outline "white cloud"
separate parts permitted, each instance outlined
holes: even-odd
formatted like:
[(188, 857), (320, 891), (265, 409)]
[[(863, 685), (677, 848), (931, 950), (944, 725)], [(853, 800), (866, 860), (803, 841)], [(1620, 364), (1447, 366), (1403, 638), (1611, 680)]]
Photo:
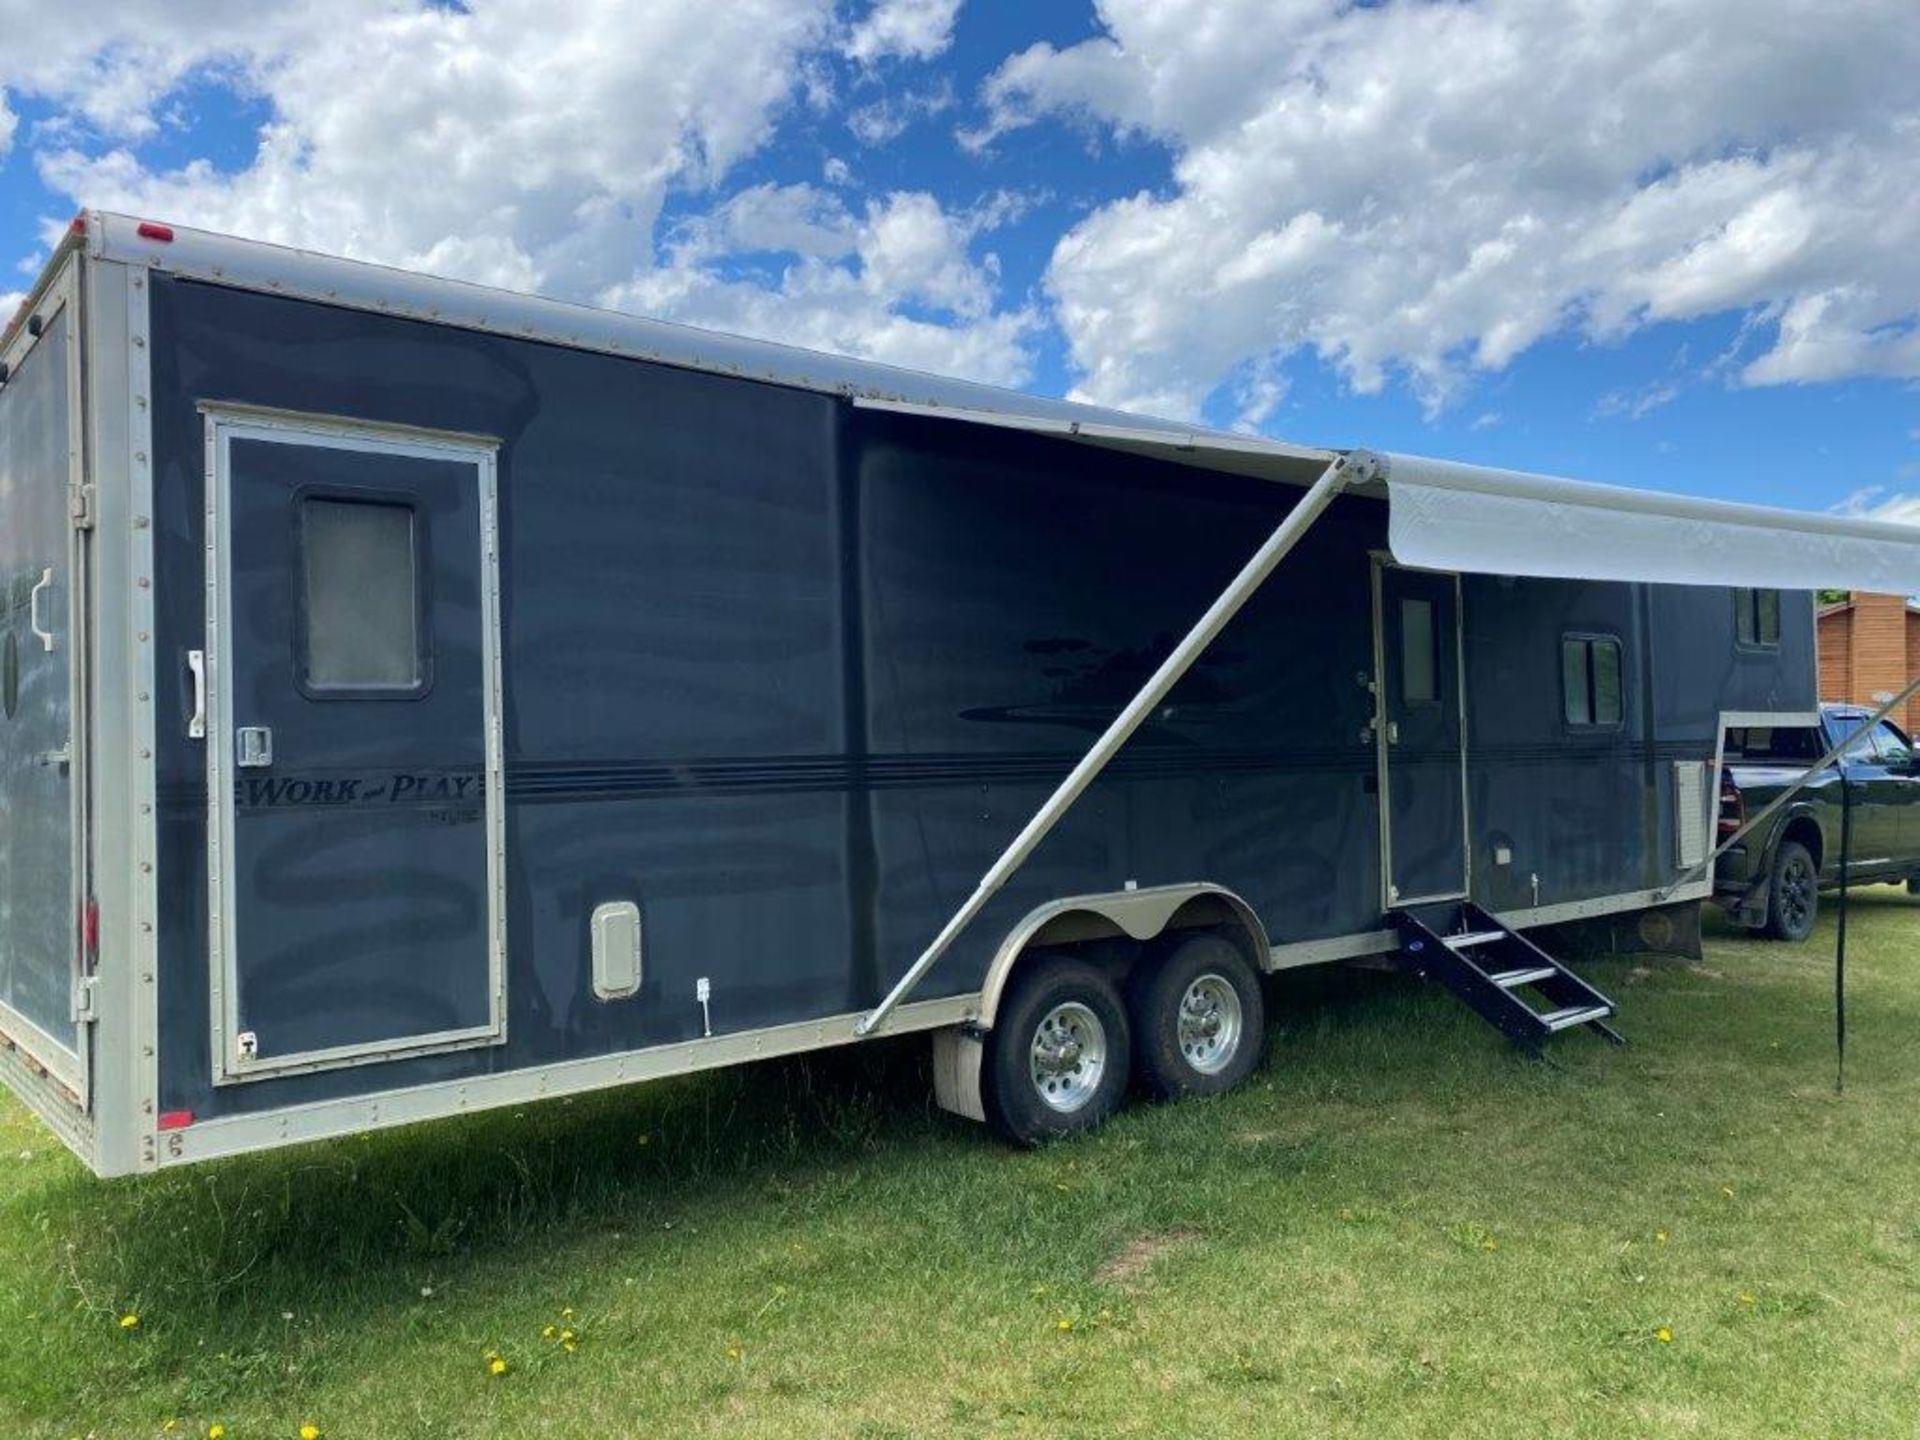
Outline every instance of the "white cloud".
[[(153, 173), (126, 147), (101, 151), (81, 141), (37, 157), (46, 184), (80, 201), (152, 213), (212, 228), (570, 296), (589, 294), (643, 263), (667, 188), (707, 186), (765, 141), (776, 114), (795, 96), (799, 57), (828, 38), (829, 0), (741, 0), (719, 7), (696, 0), (576, 0), (563, 27), (539, 0), (478, 0), (467, 10), (350, 0), (346, 5), (235, 6), (223, 25), (155, 21), (136, 5), (123, 33), (91, 21), (97, 53), (56, 59), (26, 83), (86, 111), (85, 77), (122, 70), (122, 54), (156, 54), (157, 74), (176, 78), (202, 65), (233, 66), (237, 83), (257, 89), (273, 112), (251, 165), (229, 174), (201, 161), (167, 173)], [(102, 112), (121, 134), (141, 134), (166, 91), (157, 81)], [(189, 50), (185, 32), (221, 35), (220, 49)], [(183, 10), (218, 10), (218, 0), (204, 0)]]
[[(897, 193), (854, 210), (826, 185), (750, 185), (658, 235), (668, 195), (714, 193), (728, 172), (763, 145), (785, 112), (834, 104), (828, 58), (838, 45), (865, 66), (889, 56), (925, 58), (945, 49), (958, 3), (881, 3), (848, 32), (826, 0), (575, 0), (561, 26), (544, 0), (470, 0), (464, 7), (399, 0), (144, 0), (87, 9), (72, 27), (27, 0), (0, 0), (0, 32), (9, 36), (0, 83), (49, 100), (57, 121), (35, 132), (34, 157), (44, 183), (76, 201), (483, 282), (624, 306), (773, 338), (1016, 384), (1030, 377), (1033, 311), (998, 309), (998, 259), (971, 253), (977, 237), (1020, 212), (1020, 199), (1000, 194), (955, 214), (924, 193)], [(208, 77), (262, 103), (269, 117), (250, 163), (229, 171), (202, 160), (160, 172), (145, 163), (142, 141), (164, 126), (179, 85)], [(951, 92), (904, 100), (911, 116), (945, 108)], [(844, 162), (827, 161), (829, 187), (852, 178)]]
[[(606, 297), (611, 303), (700, 325), (1001, 384), (1019, 385), (1031, 377), (1029, 341), (1038, 321), (1032, 310), (996, 310), (996, 257), (971, 258), (970, 243), (983, 227), (980, 217), (946, 212), (928, 193), (900, 192), (870, 203), (858, 218), (808, 186), (767, 187), (739, 211), (724, 207), (714, 225), (702, 229), (695, 243), (676, 248), (673, 263), (624, 283)], [(795, 257), (771, 286), (730, 277), (722, 261), (738, 251), (760, 249), (764, 224), (787, 236), (796, 216), (814, 244), (785, 246)]]
[(768, 183), (740, 190), (715, 209), (687, 223), (675, 236), (670, 247), (677, 265), (695, 265), (719, 256), (771, 252), (830, 258), (844, 255), (854, 248), (857, 226), (838, 196), (807, 184), (779, 185)]
[(843, 51), (849, 58), (868, 67), (889, 56), (928, 61), (950, 47), (954, 22), (961, 7), (961, 0), (876, 0), (871, 9), (850, 31)]
[(1910, 181), (1920, 163), (1920, 32), (1911, 0), (1593, 0), (1574, 8), (1525, 0), (1359, 6), (1340, 0), (1098, 0), (1104, 35), (1064, 50), (1041, 44), (1009, 58), (984, 86), (988, 122), (968, 139), (979, 145), (1049, 114), (1169, 146), (1174, 185), (1103, 205), (1058, 242), (1047, 280), (1087, 397), (1185, 416), (1257, 358), (1311, 347), (1365, 393), (1403, 376), (1432, 407), (1446, 403), (1477, 372), (1497, 370), (1547, 335), (1570, 330), (1609, 340), (1651, 323), (1740, 310), (1763, 315), (1762, 351), (1731, 374), (1752, 385), (1863, 375), (1920, 376), (1920, 192)]
[(11, 147), (17, 126), (17, 117), (9, 106), (7, 94), (0, 88), (0, 159), (4, 159)]
[(1667, 379), (1650, 382), (1633, 388), (1610, 391), (1600, 397), (1593, 409), (1593, 418), (1625, 418), (1639, 420), (1672, 402), (1681, 394), (1680, 383), (1674, 380)]
[(1844, 512), (1868, 518), (1915, 524), (1920, 524), (1920, 494), (1895, 493), (1869, 506)]
[(938, 115), (953, 107), (954, 97), (951, 81), (943, 76), (939, 81), (922, 89), (891, 92), (874, 101), (853, 108), (846, 116), (848, 126), (863, 144), (872, 147), (888, 144), (916, 123)]
[(112, 5), (48, 5), (35, 0), (0, 0), (0, 86), (59, 102), (94, 130), (123, 139), (150, 135), (160, 126), (154, 110), (161, 99), (195, 71), (214, 69), (238, 78), (253, 66), (326, 43), (330, 35), (356, 28), (380, 16), (397, 16), (412, 8), (401, 0), (337, 0), (332, 5), (291, 0), (118, 0)]

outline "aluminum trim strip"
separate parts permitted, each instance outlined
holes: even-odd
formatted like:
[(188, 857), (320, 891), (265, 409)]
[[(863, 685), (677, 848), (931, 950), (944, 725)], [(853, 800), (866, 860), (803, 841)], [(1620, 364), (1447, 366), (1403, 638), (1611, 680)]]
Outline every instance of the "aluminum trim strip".
[[(209, 935), (209, 1045), (213, 1082), (220, 1086), (503, 1043), (507, 1037), (505, 809), (501, 670), (496, 440), (486, 437), (449, 435), (344, 419), (205, 403), (200, 406), (205, 421), (207, 578), (204, 648), (207, 700)], [(228, 652), (234, 632), (231, 608), (230, 447), (234, 438), (449, 461), (474, 467), (481, 547), (482, 725), (486, 789), (489, 1019), (486, 1025), (255, 1059), (240, 1056), (237, 901), (234, 865), (235, 797), (226, 738), (230, 735)]]
[[(563, 1096), (853, 1043), (855, 1026), (863, 1011), (641, 1050), (303, 1105), (257, 1114), (202, 1121), (186, 1128), (153, 1134), (163, 1166), (193, 1162)], [(892, 1015), (881, 1033), (904, 1034), (964, 1023), (977, 1012), (977, 994), (904, 1004)]]

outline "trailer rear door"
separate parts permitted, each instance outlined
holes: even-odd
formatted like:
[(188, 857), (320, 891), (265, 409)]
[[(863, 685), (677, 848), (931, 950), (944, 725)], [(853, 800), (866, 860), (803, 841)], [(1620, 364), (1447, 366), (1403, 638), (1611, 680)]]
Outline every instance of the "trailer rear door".
[(79, 821), (81, 752), (77, 749), (82, 667), (76, 653), (82, 597), (80, 536), (73, 505), (82, 481), (78, 310), (72, 266), (42, 298), (0, 359), (8, 368), (0, 392), (0, 579), (5, 628), (0, 629), (0, 1029), (82, 1099), (86, 1088), (81, 1023), (83, 988), (80, 913), (84, 851)]
[(208, 420), (214, 576), (207, 621), (215, 1077), (224, 1082), (499, 1042), (504, 1036), (504, 939), (493, 448), (491, 444), (288, 417), (213, 413)]

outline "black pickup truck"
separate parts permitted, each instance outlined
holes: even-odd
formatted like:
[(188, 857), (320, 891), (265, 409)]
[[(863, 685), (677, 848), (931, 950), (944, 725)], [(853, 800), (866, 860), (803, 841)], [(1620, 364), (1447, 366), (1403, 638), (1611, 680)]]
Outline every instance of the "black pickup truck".
[[(1920, 893), (1920, 759), (1906, 733), (1884, 719), (1851, 745), (1844, 756), (1718, 862), (1714, 897), (1738, 920), (1782, 940), (1803, 941), (1814, 928), (1820, 893), (1839, 884), (1843, 783), (1852, 809), (1850, 880), (1859, 883), (1905, 882)], [(1823, 705), (1819, 727), (1734, 728), (1727, 733), (1718, 825), (1722, 841), (1782, 793), (1834, 745), (1859, 729), (1872, 711), (1857, 706)]]

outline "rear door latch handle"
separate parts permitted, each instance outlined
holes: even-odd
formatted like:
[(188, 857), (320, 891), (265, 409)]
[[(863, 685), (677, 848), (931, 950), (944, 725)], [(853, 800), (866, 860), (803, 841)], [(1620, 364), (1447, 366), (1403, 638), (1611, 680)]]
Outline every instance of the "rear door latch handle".
[(189, 739), (204, 739), (206, 734), (207, 697), (206, 686), (206, 667), (204, 650), (191, 649), (186, 652), (186, 660), (192, 683), (193, 709), (187, 723), (186, 733)]
[(273, 763), (272, 733), (269, 727), (240, 727), (236, 732), (236, 765), (240, 768), (267, 768)]
[(34, 636), (39, 639), (45, 652), (52, 652), (55, 648), (55, 636), (51, 630), (41, 625), (39, 611), (41, 594), (53, 586), (55, 576), (52, 567), (47, 567), (38, 581), (31, 590), (29, 598), (29, 625)]

